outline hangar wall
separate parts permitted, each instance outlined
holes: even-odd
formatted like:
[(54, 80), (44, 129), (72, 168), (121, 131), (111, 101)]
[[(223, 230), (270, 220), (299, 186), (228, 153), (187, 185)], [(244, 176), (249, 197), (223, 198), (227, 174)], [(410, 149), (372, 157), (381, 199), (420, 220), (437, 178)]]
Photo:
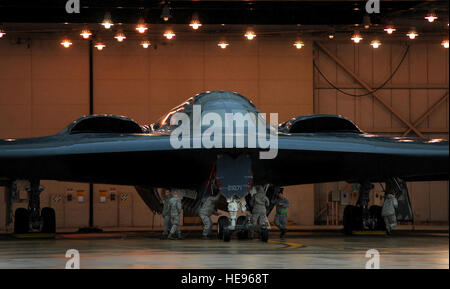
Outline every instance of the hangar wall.
[[(109, 42), (103, 52), (94, 51), (94, 112), (127, 115), (142, 124), (152, 123), (171, 108), (197, 93), (208, 90), (232, 90), (249, 97), (262, 112), (279, 112), (279, 122), (300, 115), (313, 113), (313, 88), (312, 45), (306, 41), (306, 47), (299, 51), (286, 44), (287, 40), (274, 38), (251, 41), (236, 40), (225, 50), (218, 49), (216, 39), (191, 40), (179, 38), (172, 42), (158, 43), (157, 49), (142, 49), (135, 41), (127, 40), (123, 43)], [(59, 44), (60, 39), (49, 35), (37, 37), (33, 35), (32, 40), (2, 39), (0, 43), (0, 138), (33, 137), (54, 134), (78, 117), (89, 113), (89, 81), (88, 42), (79, 40), (69, 49), (63, 49)], [(161, 216), (153, 216), (132, 187), (104, 185), (94, 185), (94, 225), (101, 227), (120, 227), (160, 226)], [(76, 228), (88, 225), (88, 184), (43, 181), (46, 190), (41, 194), (42, 207), (48, 205), (56, 209), (58, 228)], [(297, 224), (312, 225), (314, 221), (314, 185), (288, 187), (286, 192), (296, 210), (290, 210), (290, 220)], [(3, 194), (0, 194), (0, 230), (5, 230)], [(21, 197), (23, 201), (14, 207), (27, 206), (26, 194), (23, 190)], [(90, 166), (95, 165), (100, 169), (102, 164), (85, 164)], [(143, 167), (155, 164), (135, 164)]]
[[(375, 93), (382, 98), (397, 112), (412, 124), (449, 91), (449, 52), (440, 45), (438, 41), (418, 41), (410, 42), (410, 50), (397, 72), (384, 88)], [(315, 70), (314, 81), (314, 113), (340, 114), (356, 122), (362, 130), (383, 135), (400, 136), (409, 128), (371, 95), (357, 97), (346, 95), (333, 89)], [(386, 81), (400, 62), (406, 47), (406, 43), (390, 43), (385, 41), (380, 48), (374, 49), (368, 45), (354, 45), (347, 42), (330, 41), (321, 43), (372, 88), (376, 88)], [(449, 187), (448, 182), (420, 182), (408, 183), (416, 223), (449, 223)], [(351, 94), (363, 94), (367, 92), (333, 60), (318, 47), (315, 47), (314, 52), (317, 65), (324, 75), (336, 86)], [(427, 137), (448, 139), (449, 121), (449, 97), (416, 127)], [(326, 215), (331, 219), (331, 207), (327, 209), (332, 198), (328, 192), (334, 192), (343, 191), (350, 191), (345, 182), (315, 185), (316, 223), (326, 223)], [(377, 185), (372, 193), (374, 197), (382, 191)], [(339, 221), (342, 217), (344, 205), (339, 205)], [(409, 136), (416, 136), (413, 131)]]

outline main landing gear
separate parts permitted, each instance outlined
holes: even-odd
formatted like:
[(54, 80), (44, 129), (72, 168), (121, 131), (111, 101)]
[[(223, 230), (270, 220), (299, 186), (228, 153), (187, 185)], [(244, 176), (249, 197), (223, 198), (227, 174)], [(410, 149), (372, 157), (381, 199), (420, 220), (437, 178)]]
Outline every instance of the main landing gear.
[[(369, 193), (373, 186), (372, 184), (366, 181), (360, 184), (359, 199), (356, 206), (349, 205), (345, 207), (343, 219), (344, 231), (346, 234), (351, 235), (355, 231), (385, 231), (386, 227), (384, 219), (381, 215), (382, 207), (374, 205), (369, 208), (368, 206), (369, 200)], [(405, 181), (397, 177), (393, 177), (386, 180), (385, 194), (391, 194), (397, 197), (398, 203), (398, 208), (396, 211), (396, 217), (397, 221), (408, 222), (412, 222), (414, 217), (407, 186)]]
[(373, 186), (370, 182), (360, 182), (359, 200), (358, 198), (357, 206), (349, 205), (345, 207), (343, 217), (344, 233), (348, 235), (352, 235), (354, 231), (385, 231), (385, 224), (381, 214), (382, 207), (380, 206), (372, 205), (369, 209), (369, 194)]
[(22, 208), (17, 208), (15, 212), (14, 219), (14, 234), (21, 234), (33, 232), (50, 233), (56, 233), (56, 224), (55, 209), (48, 207), (44, 207), (41, 211), (40, 206), (40, 193), (45, 189), (40, 184), (39, 180), (30, 180), (30, 186), (26, 188), (28, 195), (29, 202), (28, 209)]

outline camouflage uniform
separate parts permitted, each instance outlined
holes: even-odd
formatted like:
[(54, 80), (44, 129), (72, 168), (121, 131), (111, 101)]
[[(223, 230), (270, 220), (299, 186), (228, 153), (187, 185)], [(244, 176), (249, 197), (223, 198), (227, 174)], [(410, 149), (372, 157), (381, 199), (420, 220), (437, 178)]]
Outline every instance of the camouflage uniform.
[(199, 211), (199, 215), (204, 225), (203, 234), (202, 232), (203, 237), (208, 237), (208, 235), (210, 235), (212, 227), (212, 222), (210, 216), (213, 214), (218, 214), (216, 209), (215, 206), (216, 201), (220, 198), (220, 194), (215, 195), (217, 196), (209, 196), (204, 199)]
[(285, 234), (286, 230), (287, 218), (287, 209), (289, 206), (289, 201), (284, 197), (280, 198), (276, 198), (276, 213), (274, 221), (275, 225), (280, 229), (281, 233), (280, 237), (283, 238)]
[(270, 204), (268, 199), (262, 187), (258, 186), (257, 185), (256, 191), (257, 189), (257, 192), (253, 197), (251, 201), (252, 207), (253, 207), (252, 212), (252, 224), (255, 225), (263, 225), (267, 218), (266, 214), (267, 210), (266, 209), (269, 205)]
[[(181, 232), (179, 224), (180, 222), (180, 216), (182, 208), (181, 199), (177, 196), (172, 196), (169, 201), (170, 221), (171, 219), (172, 226), (170, 231), (169, 238), (173, 239), (174, 238), (180, 238), (181, 236)], [(176, 235), (176, 237), (173, 236)]]
[(170, 194), (168, 195), (167, 195), (165, 200), (164, 203), (162, 214), (163, 218), (164, 216), (163, 231), (163, 236), (167, 236), (171, 227), (171, 219), (170, 214), (169, 201), (172, 197), (172, 195)]
[(384, 201), (381, 214), (384, 219), (386, 226), (387, 233), (390, 234), (393, 227), (395, 227), (397, 224), (396, 216), (395, 211), (398, 207), (398, 202), (394, 195), (388, 193), (385, 197), (385, 201)]

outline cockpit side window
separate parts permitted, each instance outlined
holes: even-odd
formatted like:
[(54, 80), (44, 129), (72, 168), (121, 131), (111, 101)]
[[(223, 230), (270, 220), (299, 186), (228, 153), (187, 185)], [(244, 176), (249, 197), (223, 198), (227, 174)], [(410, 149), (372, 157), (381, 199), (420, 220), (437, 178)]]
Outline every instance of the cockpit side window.
[(142, 128), (138, 124), (131, 120), (109, 117), (94, 117), (81, 120), (73, 126), (70, 130), (70, 134), (85, 133), (142, 133)]
[(302, 120), (293, 123), (289, 129), (289, 133), (309, 133), (332, 132), (345, 132), (362, 133), (352, 122), (348, 120), (343, 118), (333, 117), (317, 117), (319, 118), (314, 118)]

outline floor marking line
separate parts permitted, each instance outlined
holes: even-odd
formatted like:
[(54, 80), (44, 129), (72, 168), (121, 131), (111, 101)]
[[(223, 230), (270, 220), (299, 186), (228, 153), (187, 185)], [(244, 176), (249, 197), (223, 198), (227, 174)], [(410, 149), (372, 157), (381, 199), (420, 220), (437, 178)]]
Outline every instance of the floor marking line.
[(269, 243), (271, 243), (285, 245), (286, 247), (281, 249), (293, 249), (298, 248), (305, 247), (305, 245), (297, 243), (286, 242), (280, 241), (268, 240)]

